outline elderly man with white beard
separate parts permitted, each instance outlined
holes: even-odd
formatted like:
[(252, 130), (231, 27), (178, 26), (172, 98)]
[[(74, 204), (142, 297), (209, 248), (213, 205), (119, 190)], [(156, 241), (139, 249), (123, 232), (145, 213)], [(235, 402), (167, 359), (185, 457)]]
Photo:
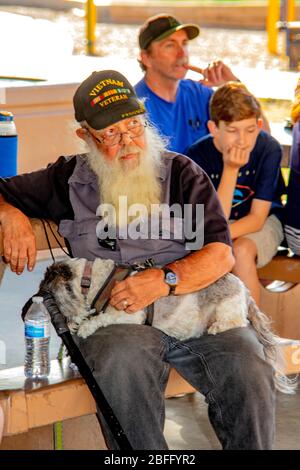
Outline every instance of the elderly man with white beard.
[[(162, 141), (144, 119), (145, 108), (124, 76), (114, 70), (95, 72), (81, 84), (74, 95), (75, 118), (78, 123), (77, 136), (87, 143), (89, 150), (86, 154), (62, 157), (46, 168), (32, 173), (0, 180), (0, 218), (4, 240), (4, 256), (14, 272), (21, 274), (26, 266), (30, 271), (34, 268), (36, 257), (35, 240), (28, 217), (48, 218), (59, 224), (59, 231), (65, 238), (72, 256), (92, 260), (98, 257), (129, 265), (146, 262), (150, 257), (155, 265), (117, 283), (111, 293), (110, 303), (118, 309), (131, 313), (144, 308), (164, 296), (194, 292), (209, 285), (230, 271), (234, 262), (228, 228), (217, 197), (208, 177), (194, 162), (182, 155), (166, 151)], [(163, 432), (165, 415), (164, 393), (171, 365), (205, 396), (209, 407), (209, 418), (224, 449), (271, 449), (274, 432), (274, 399), (273, 370), (265, 360), (260, 343), (251, 327), (235, 328), (214, 336), (208, 334), (182, 342), (149, 325), (115, 324), (98, 330), (86, 339), (80, 339), (78, 344), (134, 449), (160, 450), (168, 448)], [(143, 220), (160, 206), (182, 208), (171, 220), (169, 234), (162, 229), (152, 237), (151, 231), (139, 238), (136, 233), (123, 231), (137, 220), (129, 209), (136, 204), (143, 208)], [(109, 449), (118, 449), (117, 444), (98, 410), (104, 436)], [(186, 207), (192, 229), (180, 237), (176, 237), (175, 222), (184, 227)], [(198, 219), (198, 206), (204, 207), (204, 218)], [(126, 198), (128, 211), (120, 201)], [(113, 208), (113, 217), (107, 213), (107, 208)]]

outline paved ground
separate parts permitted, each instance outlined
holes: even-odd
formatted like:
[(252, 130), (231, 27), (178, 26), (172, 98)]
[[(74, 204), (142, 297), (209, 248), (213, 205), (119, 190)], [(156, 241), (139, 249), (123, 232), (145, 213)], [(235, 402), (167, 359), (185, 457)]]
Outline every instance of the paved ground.
[[(171, 449), (212, 449), (216, 450), (220, 449), (220, 445), (211, 426), (207, 417), (207, 406), (202, 395), (197, 393), (191, 395), (187, 395), (181, 398), (173, 398), (166, 400), (166, 428), (165, 432), (166, 438)], [(300, 389), (297, 394), (292, 396), (288, 396), (281, 393), (277, 393), (276, 428), (276, 433), (274, 449), (300, 450)]]

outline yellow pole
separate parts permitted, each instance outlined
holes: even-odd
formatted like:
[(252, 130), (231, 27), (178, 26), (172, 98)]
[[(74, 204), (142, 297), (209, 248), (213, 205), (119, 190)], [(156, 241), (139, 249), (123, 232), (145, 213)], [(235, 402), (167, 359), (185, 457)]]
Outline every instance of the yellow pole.
[(96, 7), (94, 3), (94, 0), (86, 0), (86, 51), (87, 55), (95, 55), (95, 32), (96, 26), (97, 12)]
[(296, 14), (295, 5), (295, 0), (286, 0), (288, 1), (287, 6), (287, 21), (295, 21)]
[(280, 0), (269, 0), (268, 4), (267, 21), (268, 46), (269, 53), (277, 54), (277, 47), (278, 31), (276, 25), (277, 21), (279, 21), (280, 17)]

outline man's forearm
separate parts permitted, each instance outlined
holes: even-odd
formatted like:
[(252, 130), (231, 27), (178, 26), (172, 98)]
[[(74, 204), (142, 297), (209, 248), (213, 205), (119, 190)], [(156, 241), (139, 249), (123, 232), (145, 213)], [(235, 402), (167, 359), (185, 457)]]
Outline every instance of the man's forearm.
[(1, 194), (0, 195), (0, 223), (2, 222), (2, 218), (6, 216), (5, 215), (10, 206), (5, 200)]
[(231, 247), (223, 243), (216, 242), (206, 245), (202, 249), (187, 256), (179, 260), (169, 264), (167, 266), (176, 273), (179, 279), (179, 282), (175, 290), (175, 295), (190, 293), (206, 287), (214, 282), (227, 273), (230, 272), (234, 264), (234, 260)]
[(8, 217), (14, 213), (20, 213), (22, 212), (6, 201), (2, 195), (0, 193), (0, 223), (4, 223), (7, 217)]

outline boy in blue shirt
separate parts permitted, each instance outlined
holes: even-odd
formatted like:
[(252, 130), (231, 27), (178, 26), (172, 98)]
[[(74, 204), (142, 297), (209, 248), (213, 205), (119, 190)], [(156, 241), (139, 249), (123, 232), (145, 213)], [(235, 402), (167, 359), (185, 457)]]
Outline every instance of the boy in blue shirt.
[(278, 246), (283, 239), (283, 232), (281, 223), (278, 217), (282, 210), (281, 197), (284, 188), (280, 170), (281, 154), (281, 149), (279, 144), (273, 137), (261, 130), (262, 124), (260, 103), (246, 88), (242, 83), (230, 82), (217, 89), (210, 102), (210, 111), (211, 119), (208, 123), (208, 127), (211, 134), (199, 140), (188, 149), (187, 155), (202, 167), (209, 176), (218, 193), (221, 204), (226, 217), (230, 223), (230, 229), (236, 262), (233, 272), (242, 279), (251, 292), (254, 299), (259, 305), (260, 295), (260, 286), (256, 267), (261, 267), (268, 263), (276, 253)]

